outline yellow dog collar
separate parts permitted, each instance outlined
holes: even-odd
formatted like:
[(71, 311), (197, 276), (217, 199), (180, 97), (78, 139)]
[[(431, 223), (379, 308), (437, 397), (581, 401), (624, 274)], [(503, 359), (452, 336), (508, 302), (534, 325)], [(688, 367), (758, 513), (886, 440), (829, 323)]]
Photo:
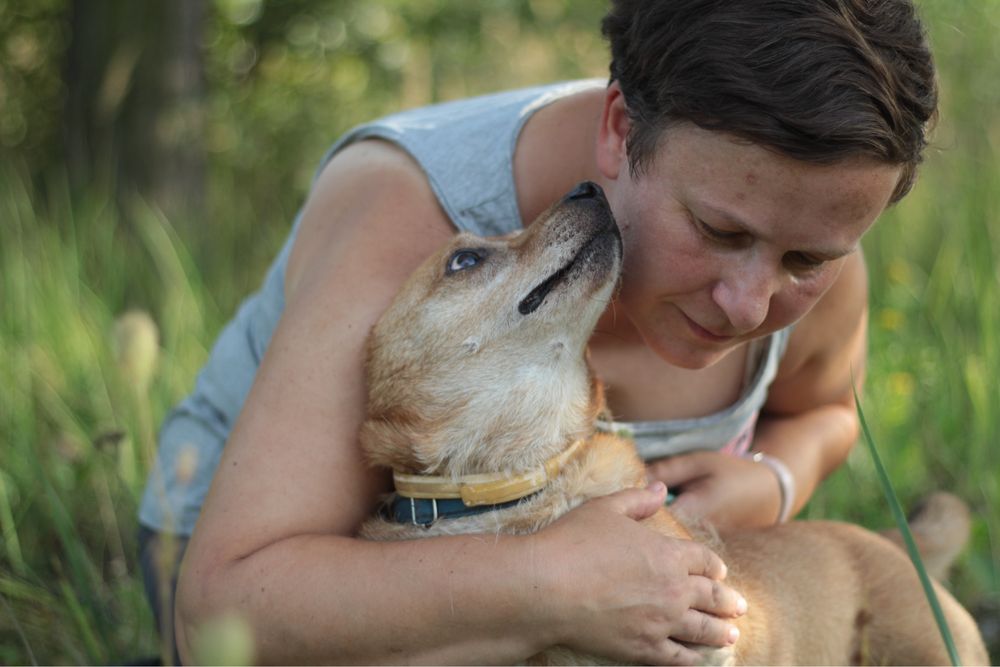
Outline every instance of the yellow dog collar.
[(394, 471), (393, 476), (396, 492), (400, 496), (419, 499), (461, 499), (466, 506), (493, 505), (507, 502), (527, 496), (540, 490), (551, 480), (555, 478), (566, 464), (583, 446), (585, 440), (577, 440), (561, 453), (551, 458), (542, 465), (528, 472), (513, 477), (497, 473), (468, 475), (455, 478), (441, 476), (406, 474)]

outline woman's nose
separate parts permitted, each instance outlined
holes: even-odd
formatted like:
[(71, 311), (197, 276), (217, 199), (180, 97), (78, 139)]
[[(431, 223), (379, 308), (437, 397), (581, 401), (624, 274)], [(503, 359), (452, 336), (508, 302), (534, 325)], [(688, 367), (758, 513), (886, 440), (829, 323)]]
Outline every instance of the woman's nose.
[(771, 300), (777, 290), (778, 282), (774, 272), (763, 267), (750, 265), (742, 267), (735, 267), (732, 273), (718, 282), (713, 291), (713, 298), (718, 306), (722, 309), (734, 330), (740, 334), (745, 334), (755, 330), (764, 323), (769, 312)]

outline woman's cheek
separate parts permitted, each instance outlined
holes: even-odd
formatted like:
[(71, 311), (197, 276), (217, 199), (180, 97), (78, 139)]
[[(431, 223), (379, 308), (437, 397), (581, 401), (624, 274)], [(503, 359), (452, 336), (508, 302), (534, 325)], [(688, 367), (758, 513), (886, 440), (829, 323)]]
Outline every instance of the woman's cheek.
[(833, 284), (839, 272), (839, 268), (830, 267), (830, 269), (823, 269), (806, 277), (794, 281), (786, 294), (785, 303), (785, 308), (793, 320), (797, 320), (811, 310)]

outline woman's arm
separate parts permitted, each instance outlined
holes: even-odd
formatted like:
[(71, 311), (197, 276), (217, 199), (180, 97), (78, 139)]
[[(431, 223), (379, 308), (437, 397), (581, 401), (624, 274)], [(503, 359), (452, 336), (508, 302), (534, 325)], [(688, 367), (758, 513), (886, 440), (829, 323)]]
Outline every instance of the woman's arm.
[(859, 424), (855, 410), (852, 386), (862, 391), (867, 361), (868, 289), (867, 272), (862, 252), (858, 251), (848, 257), (838, 279), (813, 310), (796, 325), (777, 376), (770, 389), (754, 448), (779, 459), (787, 465), (795, 478), (796, 490), (793, 512), (798, 512), (812, 495), (819, 483), (845, 461), (859, 435)]
[(721, 561), (698, 543), (670, 540), (633, 521), (653, 513), (663, 504), (663, 492), (631, 490), (589, 503), (540, 534), (521, 537), (463, 536), (399, 542), (371, 542), (329, 535), (302, 535), (283, 539), (235, 561), (217, 562), (206, 556), (186, 557), (180, 595), (178, 644), (185, 664), (192, 660), (191, 643), (201, 622), (233, 609), (253, 627), (257, 662), (295, 664), (310, 663), (514, 663), (552, 645), (561, 644), (628, 662), (659, 664), (693, 664), (699, 657), (669, 637), (727, 646), (728, 623), (691, 611), (704, 608), (725, 616), (736, 616), (738, 598), (713, 580), (725, 575)]
[(695, 609), (729, 617), (737, 612), (737, 595), (719, 583), (725, 567), (701, 545), (670, 540), (639, 525), (635, 520), (655, 511), (663, 490), (631, 491), (586, 504), (533, 537), (465, 536), (390, 543), (366, 542), (352, 537), (388, 486), (386, 474), (366, 467), (356, 437), (365, 412), (363, 346), (369, 328), (416, 265), (453, 233), (419, 169), (402, 153), (381, 142), (361, 142), (338, 155), (324, 171), (307, 206), (286, 275), (286, 308), (222, 458), (184, 561), (178, 589), (177, 632), (182, 657), (188, 662), (198, 626), (219, 613), (237, 612), (252, 626), (259, 662), (513, 662), (557, 642), (634, 661), (671, 662), (695, 657), (669, 637), (725, 646), (729, 624)]
[[(801, 509), (812, 495), (819, 483), (845, 460), (857, 438), (858, 424), (853, 405), (852, 375), (860, 390), (865, 368), (867, 320), (867, 276), (861, 251), (849, 256), (837, 280), (814, 308), (796, 325), (756, 429), (753, 449), (775, 458), (787, 467), (794, 481), (793, 515)], [(774, 472), (767, 466), (745, 459), (712, 452), (698, 452), (651, 463), (648, 473), (668, 485), (684, 487), (674, 506), (710, 520), (718, 527), (766, 526), (774, 523), (781, 509), (781, 490)]]

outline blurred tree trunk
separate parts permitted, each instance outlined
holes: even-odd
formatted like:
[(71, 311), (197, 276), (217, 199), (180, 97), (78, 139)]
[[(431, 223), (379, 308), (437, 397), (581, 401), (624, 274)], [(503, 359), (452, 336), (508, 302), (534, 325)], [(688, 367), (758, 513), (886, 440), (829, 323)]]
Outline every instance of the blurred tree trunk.
[(204, 114), (205, 78), (201, 43), (205, 16), (205, 0), (71, 0), (71, 35), (65, 66), (67, 89), (65, 119), (66, 159), (74, 185), (81, 187), (96, 185), (110, 187), (123, 204), (136, 192), (177, 221), (200, 219), (203, 212), (205, 183)]

